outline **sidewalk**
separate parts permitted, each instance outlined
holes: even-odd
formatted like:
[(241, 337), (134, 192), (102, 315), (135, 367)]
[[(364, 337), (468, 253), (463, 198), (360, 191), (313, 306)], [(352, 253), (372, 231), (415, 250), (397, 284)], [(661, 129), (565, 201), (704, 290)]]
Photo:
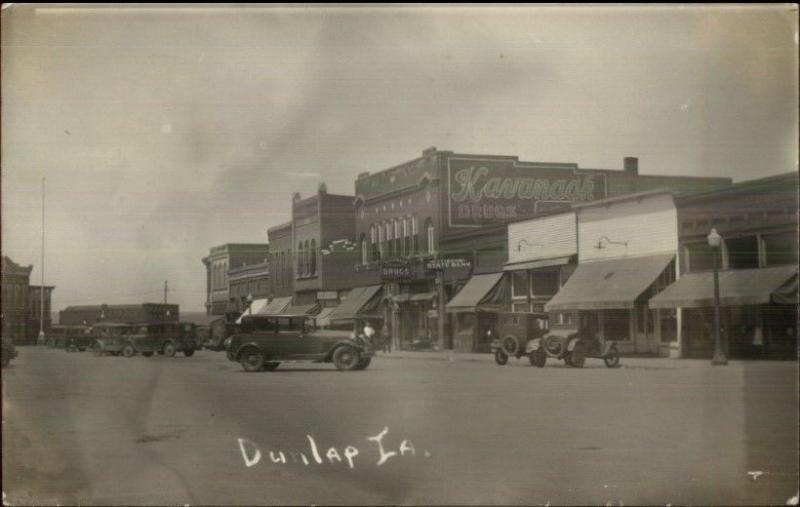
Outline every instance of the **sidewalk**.
[(389, 353), (377, 351), (376, 357), (391, 359), (419, 359), (423, 360), (458, 361), (484, 361), (493, 362), (495, 357), (490, 353), (472, 353), (448, 351), (393, 351)]

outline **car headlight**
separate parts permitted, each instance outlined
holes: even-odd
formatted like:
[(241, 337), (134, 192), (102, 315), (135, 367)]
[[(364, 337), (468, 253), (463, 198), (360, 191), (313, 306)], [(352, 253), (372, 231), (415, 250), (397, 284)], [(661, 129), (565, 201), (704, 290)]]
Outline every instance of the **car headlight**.
[(225, 339), (223, 343), (224, 347), (226, 350), (230, 350), (230, 347), (232, 342), (232, 338), (228, 337), (230, 338)]

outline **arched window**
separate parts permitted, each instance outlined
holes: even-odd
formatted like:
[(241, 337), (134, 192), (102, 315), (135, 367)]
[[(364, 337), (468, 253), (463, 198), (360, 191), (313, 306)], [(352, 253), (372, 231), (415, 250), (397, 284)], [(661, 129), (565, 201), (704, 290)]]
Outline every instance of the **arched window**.
[(410, 220), (408, 217), (404, 217), (402, 222), (403, 236), (403, 255), (409, 256), (413, 253), (411, 251), (410, 232)]
[(401, 244), (402, 240), (401, 233), (401, 227), (400, 220), (396, 218), (394, 221), (394, 249), (396, 257), (402, 256), (402, 249)]
[(378, 237), (378, 260), (384, 258), (384, 229), (382, 225), (377, 225)]
[(297, 249), (298, 254), (296, 260), (297, 264), (296, 273), (295, 277), (301, 277), (304, 272), (303, 266), (304, 258), (303, 260), (304, 251), (302, 242), (298, 242)]
[(386, 246), (385, 250), (386, 254), (386, 258), (389, 259), (393, 257), (393, 246), (392, 242), (393, 238), (392, 233), (392, 225), (391, 220), (385, 224), (386, 238)]
[(305, 254), (304, 263), (304, 274), (309, 276), (310, 272), (310, 256), (309, 243), (307, 239), (304, 243)]
[(368, 253), (366, 240), (366, 236), (363, 232), (360, 237), (360, 248), (361, 264), (366, 264), (368, 261), (367, 253)]
[(431, 219), (428, 219), (426, 223), (427, 241), (427, 253), (435, 253), (435, 231), (433, 223)]
[(371, 261), (375, 261), (379, 260), (379, 254), (377, 238), (377, 233), (374, 223), (370, 228), (371, 252)]
[(417, 223), (417, 217), (413, 216), (411, 219), (411, 224), (412, 232), (411, 230), (412, 238), (412, 244), (413, 242), (412, 248), (413, 254), (419, 254), (419, 235)]
[(317, 257), (316, 242), (315, 238), (312, 238), (310, 246), (310, 252), (311, 256), (310, 265), (310, 274), (316, 275), (317, 271)]

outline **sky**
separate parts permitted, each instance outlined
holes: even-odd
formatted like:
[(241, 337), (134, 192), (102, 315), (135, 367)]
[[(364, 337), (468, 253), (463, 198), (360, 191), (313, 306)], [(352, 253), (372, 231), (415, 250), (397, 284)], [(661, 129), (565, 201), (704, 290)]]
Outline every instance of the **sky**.
[(737, 181), (798, 170), (798, 30), (796, 6), (611, 6), (175, 7), (36, 6), (4, 3), (2, 13), (2, 252), (21, 265), (33, 264), (32, 284), (41, 279), (42, 179), (46, 180), (45, 225), (45, 284), (54, 285), (53, 310), (74, 304), (158, 302), (163, 298), (163, 281), (169, 280), (169, 300), (185, 311), (203, 311), (206, 273), (201, 260), (212, 246), (230, 242), (267, 243), (266, 228), (288, 220), (292, 192), (310, 195), (324, 181), (331, 193), (352, 194), (357, 173), (378, 171), (417, 157), (429, 146), (457, 152), (515, 155), (526, 161), (573, 162), (588, 168), (621, 169), (623, 156), (638, 156), (641, 174), (728, 176)]

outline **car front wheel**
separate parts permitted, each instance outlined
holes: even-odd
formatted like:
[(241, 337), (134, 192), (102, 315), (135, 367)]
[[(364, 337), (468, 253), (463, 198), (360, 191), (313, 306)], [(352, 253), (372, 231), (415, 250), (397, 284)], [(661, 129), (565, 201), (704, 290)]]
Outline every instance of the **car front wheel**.
[(176, 349), (175, 345), (170, 342), (166, 344), (165, 343), (163, 350), (163, 354), (167, 357), (174, 357), (176, 353)]
[(508, 355), (507, 355), (501, 350), (497, 350), (495, 353), (494, 357), (496, 364), (500, 365), (501, 366), (505, 365), (508, 361)]
[(356, 369), (361, 359), (359, 352), (352, 347), (348, 346), (342, 346), (337, 348), (333, 356), (333, 361), (337, 369), (341, 371), (350, 371)]
[(136, 354), (136, 350), (135, 349), (132, 345), (128, 344), (123, 347), (122, 351), (122, 355), (127, 358), (131, 358), (132, 357)]
[(540, 367), (540, 368), (545, 366), (547, 358), (546, 352), (541, 348), (540, 348), (530, 353), (529, 358), (530, 364), (533, 366)]
[(185, 357), (190, 357), (194, 354), (195, 350), (196, 349), (190, 348), (186, 348), (188, 349), (184, 349), (183, 353)]
[(610, 368), (614, 368), (619, 366), (620, 359), (620, 355), (616, 348), (612, 348), (608, 353), (603, 359), (606, 367)]
[(244, 351), (240, 356), (240, 362), (244, 370), (248, 372), (256, 372), (262, 370), (265, 365), (265, 359), (262, 353), (256, 349), (252, 348)]

